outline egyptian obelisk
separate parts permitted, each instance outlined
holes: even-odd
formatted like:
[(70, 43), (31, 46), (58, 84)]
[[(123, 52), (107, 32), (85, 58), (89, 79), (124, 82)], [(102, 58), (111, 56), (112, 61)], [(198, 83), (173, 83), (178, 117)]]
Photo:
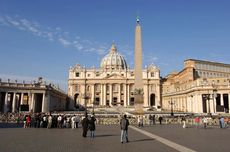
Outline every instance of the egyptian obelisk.
[(140, 114), (143, 113), (143, 88), (142, 71), (142, 46), (141, 33), (141, 29), (139, 17), (138, 16), (136, 21), (135, 36), (135, 63), (134, 72), (135, 76), (134, 85), (134, 100), (135, 108), (136, 112)]

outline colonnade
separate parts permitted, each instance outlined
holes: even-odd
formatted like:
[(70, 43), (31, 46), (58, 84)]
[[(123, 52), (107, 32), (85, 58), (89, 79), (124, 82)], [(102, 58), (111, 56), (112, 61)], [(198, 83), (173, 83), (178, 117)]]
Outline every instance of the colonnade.
[(15, 91), (10, 91), (8, 92), (0, 92), (0, 112), (5, 112), (3, 113), (10, 112), (28, 111), (33, 112), (48, 112), (49, 110), (49, 103), (47, 99), (48, 97), (45, 92), (46, 91), (39, 92), (33, 93), (35, 92)]
[[(163, 101), (162, 106), (163, 104), (163, 109), (171, 110), (172, 109), (175, 111), (183, 112), (200, 113), (213, 113), (224, 112), (229, 113), (230, 105), (230, 94), (228, 93), (218, 93), (219, 97), (218, 101), (217, 102), (217, 97), (212, 94), (206, 94), (206, 92), (202, 92), (198, 93), (193, 93), (193, 95), (187, 95), (187, 94), (179, 96), (163, 97)], [(224, 97), (225, 94), (225, 99)]]
[[(82, 84), (80, 88), (80, 92), (76, 93), (79, 94), (78, 99), (84, 106), (85, 102), (84, 100), (87, 100), (87, 106), (93, 105), (106, 106), (112, 106), (121, 105), (125, 107), (134, 105), (134, 93), (133, 95), (134, 84), (130, 83), (131, 84), (119, 83), (99, 83), (97, 84)], [(159, 100), (160, 102), (160, 93), (158, 93), (156, 87), (152, 92), (150, 89), (150, 85), (144, 85), (143, 90), (144, 88), (144, 94), (143, 99), (144, 101), (143, 106), (146, 107), (150, 106), (150, 95), (153, 94), (155, 95), (155, 105), (153, 106), (158, 106), (160, 105)], [(86, 90), (86, 95), (90, 98), (86, 99), (82, 97), (84, 97), (84, 93)], [(98, 100), (99, 98), (99, 104), (94, 102)]]

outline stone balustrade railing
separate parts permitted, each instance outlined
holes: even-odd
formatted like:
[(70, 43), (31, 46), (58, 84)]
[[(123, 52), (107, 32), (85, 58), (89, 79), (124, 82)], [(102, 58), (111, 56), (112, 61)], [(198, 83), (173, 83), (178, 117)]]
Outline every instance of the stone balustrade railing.
[[(96, 114), (97, 124), (104, 125), (119, 125), (121, 119), (119, 115), (109, 116), (97, 116)], [(9, 122), (11, 123), (22, 122), (23, 120), (24, 115), (22, 114), (11, 113), (9, 114), (1, 114), (0, 117), (0, 122)], [(163, 124), (181, 124), (181, 117), (163, 117), (162, 125)], [(211, 118), (212, 117), (207, 117), (208, 121), (208, 125), (213, 125), (213, 126), (217, 125), (218, 127), (219, 123), (219, 117), (215, 117)], [(186, 124), (191, 125), (195, 125), (195, 118), (193, 117), (186, 117)], [(137, 117), (128, 117), (129, 121), (131, 125), (136, 125), (137, 123)], [(144, 117), (143, 121), (144, 125), (149, 125), (150, 122), (148, 118), (146, 117)], [(230, 116), (225, 116), (225, 119), (226, 123), (230, 123)], [(155, 124), (159, 124), (159, 122), (157, 118), (155, 120)], [(202, 119), (200, 119), (200, 124), (202, 123)], [(202, 118), (201, 116), (200, 118)]]

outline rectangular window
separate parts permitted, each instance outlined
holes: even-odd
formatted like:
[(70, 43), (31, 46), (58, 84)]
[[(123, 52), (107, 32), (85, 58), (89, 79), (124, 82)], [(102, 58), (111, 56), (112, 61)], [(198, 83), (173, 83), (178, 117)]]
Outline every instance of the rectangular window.
[(77, 71), (75, 74), (76, 77), (79, 77), (80, 75), (79, 71), (78, 73)]
[(154, 72), (151, 72), (151, 77), (154, 77)]

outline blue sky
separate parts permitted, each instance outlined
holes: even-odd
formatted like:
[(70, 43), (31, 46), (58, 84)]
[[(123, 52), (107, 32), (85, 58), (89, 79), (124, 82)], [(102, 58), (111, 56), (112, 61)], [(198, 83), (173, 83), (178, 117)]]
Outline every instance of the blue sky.
[(134, 32), (136, 15), (140, 16), (142, 31), (143, 57), (143, 67), (152, 63), (160, 67), (162, 77), (173, 71), (180, 71), (183, 67), (183, 60), (190, 58), (220, 62), (230, 64), (230, 1), (226, 0), (115, 0), (67, 0), (63, 1), (51, 0), (41, 0), (37, 1), (25, 0), (0, 0), (0, 71), (0, 77), (3, 79), (19, 79), (33, 80), (40, 76), (58, 85), (65, 90), (67, 89), (68, 72), (69, 68), (77, 63), (87, 67), (99, 66), (101, 59), (106, 55), (113, 41), (116, 43), (118, 50), (125, 58), (130, 67), (134, 67)]

